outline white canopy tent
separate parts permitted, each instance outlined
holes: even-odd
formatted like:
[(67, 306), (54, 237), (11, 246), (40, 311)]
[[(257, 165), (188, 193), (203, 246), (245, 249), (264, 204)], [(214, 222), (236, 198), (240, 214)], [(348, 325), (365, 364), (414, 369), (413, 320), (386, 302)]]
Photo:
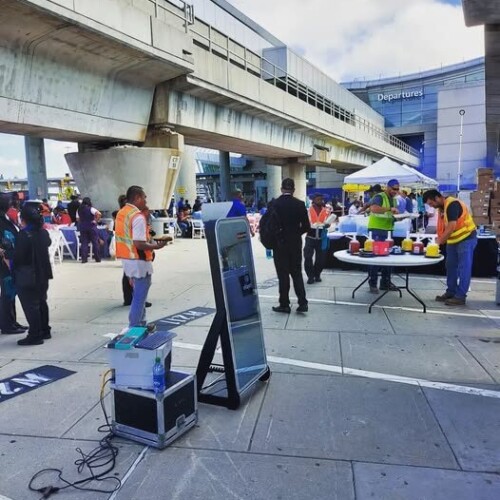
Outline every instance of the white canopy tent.
[(416, 188), (432, 188), (438, 186), (438, 182), (428, 177), (414, 169), (406, 165), (402, 165), (386, 157), (385, 157), (370, 166), (349, 175), (344, 178), (344, 184), (351, 184), (366, 185), (381, 184), (382, 186), (392, 179), (397, 179), (401, 186)]

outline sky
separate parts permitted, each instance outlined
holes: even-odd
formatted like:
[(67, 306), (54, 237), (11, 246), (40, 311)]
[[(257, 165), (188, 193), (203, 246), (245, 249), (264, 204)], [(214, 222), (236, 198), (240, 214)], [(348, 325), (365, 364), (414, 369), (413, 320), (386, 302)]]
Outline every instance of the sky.
[[(422, 71), (464, 61), (484, 55), (483, 27), (465, 28), (461, 0), (306, 0), (227, 0), (232, 4), (283, 42), (339, 82), (395, 76)], [(0, 134), (0, 174), (5, 177), (25, 177), (26, 173), (23, 137)], [(62, 176), (68, 171), (63, 154), (77, 149), (75, 144), (52, 141), (45, 141), (47, 172), (49, 177)]]

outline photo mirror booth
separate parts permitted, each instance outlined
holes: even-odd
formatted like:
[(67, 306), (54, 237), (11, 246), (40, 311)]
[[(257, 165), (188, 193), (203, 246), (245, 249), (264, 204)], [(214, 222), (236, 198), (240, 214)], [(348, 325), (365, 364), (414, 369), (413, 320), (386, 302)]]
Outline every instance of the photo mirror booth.
[[(199, 401), (235, 409), (239, 406), (242, 397), (258, 380), (268, 380), (270, 373), (266, 356), (252, 251), (250, 229), (246, 217), (225, 218), (231, 207), (231, 203), (204, 204), (203, 214), (216, 306), (216, 314), (203, 347), (197, 369)], [(219, 340), (222, 353), (223, 365), (217, 365), (213, 363), (214, 356)], [(218, 378), (204, 386), (208, 372), (222, 372)]]

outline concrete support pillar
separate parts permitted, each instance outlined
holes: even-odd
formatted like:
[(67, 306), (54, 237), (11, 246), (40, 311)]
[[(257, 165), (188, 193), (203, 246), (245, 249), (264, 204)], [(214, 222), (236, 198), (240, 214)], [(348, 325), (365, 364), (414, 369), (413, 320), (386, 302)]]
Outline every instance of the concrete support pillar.
[(294, 196), (302, 201), (306, 201), (306, 188), (307, 184), (306, 177), (306, 168), (304, 164), (297, 163), (295, 160), (292, 160), (282, 167), (282, 178), (292, 178), (295, 183), (295, 191)]
[(80, 144), (78, 153), (67, 153), (65, 157), (73, 177), (80, 191), (86, 195), (90, 196), (95, 206), (101, 211), (111, 212), (116, 209), (118, 195), (125, 193), (129, 186), (138, 185), (143, 187), (148, 197), (147, 202), (151, 210), (168, 208), (182, 164), (182, 154), (184, 146), (183, 136), (167, 130), (153, 129), (148, 132), (146, 143), (143, 147), (112, 148), (101, 150), (95, 150), (90, 145)]
[(334, 168), (326, 167), (316, 167), (316, 188), (341, 188), (344, 182), (345, 174), (339, 174)]
[(267, 199), (268, 203), (272, 198), (277, 198), (281, 193), (282, 168), (279, 166), (267, 165), (266, 175), (267, 185)]
[(182, 156), (182, 164), (176, 184), (175, 189), (175, 196), (177, 201), (181, 197), (189, 201), (192, 206), (197, 195), (196, 182), (196, 148), (192, 146), (184, 146), (184, 150)]
[(44, 142), (43, 138), (25, 136), (25, 151), (27, 168), (27, 172), (29, 195), (30, 199), (37, 199), (48, 198), (48, 194), (47, 177), (45, 157)]
[(220, 174), (220, 196), (221, 200), (216, 201), (231, 201), (231, 193), (230, 170), (230, 152), (221, 151), (219, 152)]

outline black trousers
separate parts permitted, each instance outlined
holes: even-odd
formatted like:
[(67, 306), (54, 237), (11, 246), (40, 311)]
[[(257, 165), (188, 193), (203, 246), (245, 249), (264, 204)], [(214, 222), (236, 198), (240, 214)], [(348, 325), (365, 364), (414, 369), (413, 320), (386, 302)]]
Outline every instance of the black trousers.
[(99, 238), (97, 228), (93, 228), (88, 230), (80, 230), (80, 236), (81, 248), (80, 252), (82, 263), (88, 262), (89, 247), (90, 242), (91, 243), (93, 252), (94, 259), (97, 263), (101, 260), (100, 253)]
[(8, 295), (4, 280), (5, 279), (0, 279), (0, 285), (1, 289), (0, 296), (0, 328), (2, 331), (6, 331), (15, 329), (17, 321), (16, 318), (15, 302), (15, 298), (16, 297), (12, 298)]
[(28, 336), (32, 338), (41, 338), (43, 335), (50, 334), (51, 328), (49, 325), (49, 311), (47, 303), (48, 280), (39, 284), (34, 288), (18, 288), (17, 292), (27, 320), (29, 325)]
[(307, 303), (305, 288), (302, 273), (302, 243), (301, 240), (298, 244), (289, 242), (285, 244), (280, 244), (273, 251), (274, 262), (279, 282), (279, 305), (285, 307), (290, 305), (289, 295), (290, 285), (290, 276), (293, 282), (295, 293), (297, 297), (299, 305), (306, 305)]
[[(319, 278), (324, 267), (326, 256), (326, 251), (322, 250), (322, 240), (305, 237), (304, 256), (304, 268), (308, 278)], [(313, 257), (315, 253), (315, 258), (313, 264)]]
[(130, 284), (129, 278), (124, 274), (123, 273), (122, 282), (122, 289), (123, 293), (124, 305), (130, 305), (132, 301), (133, 292), (133, 288)]

